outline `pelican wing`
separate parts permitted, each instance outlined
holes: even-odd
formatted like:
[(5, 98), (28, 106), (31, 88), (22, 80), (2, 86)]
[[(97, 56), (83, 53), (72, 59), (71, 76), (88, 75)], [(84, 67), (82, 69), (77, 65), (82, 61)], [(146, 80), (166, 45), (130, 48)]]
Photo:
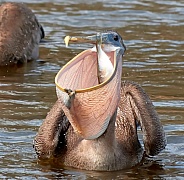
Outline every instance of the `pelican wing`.
[[(123, 121), (121, 121), (119, 117), (118, 123), (118, 127), (122, 126), (124, 127), (127, 121), (131, 126), (131, 128), (127, 129), (126, 128), (126, 132), (121, 136), (125, 136), (125, 134), (129, 139), (133, 139), (132, 137), (137, 135), (137, 127), (136, 123), (140, 124), (142, 132), (143, 132), (143, 137), (144, 145), (146, 152), (147, 155), (157, 155), (160, 151), (164, 149), (166, 145), (166, 140), (164, 131), (158, 116), (151, 101), (149, 97), (140, 86), (132, 82), (131, 82), (126, 81), (122, 83), (121, 94), (121, 98), (119, 106), (120, 110), (121, 119), (123, 119)], [(127, 135), (128, 133), (129, 135), (128, 137)], [(126, 127), (127, 128), (127, 124)]]
[(61, 104), (59, 100), (57, 100), (40, 127), (38, 132), (34, 140), (34, 147), (37, 154), (39, 158), (43, 159), (52, 157), (53, 155), (57, 154), (58, 143), (60, 142), (61, 145), (65, 146), (65, 137), (64, 135), (68, 129), (68, 128), (70, 124), (63, 111), (62, 108)]

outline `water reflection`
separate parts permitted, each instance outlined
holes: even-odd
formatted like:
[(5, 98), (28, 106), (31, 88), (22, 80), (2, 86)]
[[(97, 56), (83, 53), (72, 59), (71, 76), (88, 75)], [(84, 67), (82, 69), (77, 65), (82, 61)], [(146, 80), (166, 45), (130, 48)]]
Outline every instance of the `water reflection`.
[(69, 168), (59, 169), (58, 168), (53, 166), (51, 167), (45, 165), (45, 163), (42, 167), (42, 171), (51, 173), (53, 174), (49, 177), (56, 178), (62, 178), (83, 179), (102, 179), (106, 180), (115, 179), (138, 179), (151, 178), (155, 179), (159, 178), (159, 180), (162, 176), (162, 175), (166, 173), (166, 171), (164, 167), (160, 161), (159, 160), (147, 159), (143, 164), (139, 164), (138, 166), (131, 169), (118, 171), (110, 172), (89, 171), (88, 171)]
[[(17, 68), (0, 70), (0, 105), (1, 109), (0, 122), (0, 166), (2, 179), (15, 179), (20, 177), (23, 179), (53, 179), (57, 178), (64, 179), (152, 179), (182, 179), (184, 176), (184, 166), (183, 162), (184, 158), (184, 125), (184, 77), (183, 72), (184, 64), (183, 60), (184, 48), (184, 23), (183, 19), (184, 7), (182, 0), (175, 1), (169, 0), (165, 1), (161, 0), (151, 1), (147, 0), (125, 1), (100, 1), (98, 0), (85, 2), (80, 0), (74, 1), (46, 0), (34, 1), (24, 1), (36, 14), (39, 20), (43, 25), (46, 31), (46, 42), (40, 45), (40, 59), (25, 66)], [(64, 167), (61, 170), (56, 167), (47, 165), (37, 164), (37, 159), (34, 151), (32, 147), (32, 141), (42, 121), (53, 104), (56, 100), (54, 78), (60, 67), (82, 50), (89, 45), (83, 45), (79, 46), (73, 45), (69, 48), (65, 48), (63, 41), (63, 37), (67, 35), (88, 35), (104, 29), (115, 29), (124, 37), (127, 48), (126, 54), (123, 60), (123, 79), (133, 80), (141, 84), (150, 96), (159, 114), (165, 130), (167, 134), (168, 144), (165, 150), (152, 161), (145, 162), (143, 165), (127, 170), (112, 172), (91, 172), (72, 169)]]

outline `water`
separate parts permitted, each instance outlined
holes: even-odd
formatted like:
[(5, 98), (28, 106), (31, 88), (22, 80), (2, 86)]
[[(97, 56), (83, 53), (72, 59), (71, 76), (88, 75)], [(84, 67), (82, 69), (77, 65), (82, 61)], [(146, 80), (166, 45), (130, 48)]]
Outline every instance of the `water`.
[[(149, 0), (121, 1), (101, 1), (97, 0), (85, 2), (81, 0), (72, 1), (46, 0), (34, 1), (23, 0), (35, 13), (45, 29), (47, 42), (40, 45), (40, 59), (17, 69), (8, 69), (0, 70), (0, 106), (1, 110), (0, 119), (0, 179), (184, 179), (184, 68), (184, 38), (183, 34), (184, 30), (184, 4), (182, 0), (173, 1), (171, 0), (157, 0), (153, 1)], [(148, 161), (141, 165), (131, 169), (113, 172), (98, 172), (78, 170), (66, 167), (62, 169), (46, 164), (38, 164), (36, 156), (32, 146), (32, 142), (38, 129), (49, 110), (56, 100), (54, 78), (59, 69), (79, 52), (88, 47), (88, 45), (71, 45), (69, 49), (64, 47), (63, 38), (67, 35), (90, 35), (104, 29), (115, 29), (122, 35), (127, 47), (126, 53), (123, 59), (123, 74), (122, 79), (127, 80), (132, 80), (142, 85), (142, 86), (150, 96), (158, 112), (166, 133), (168, 144), (165, 150), (153, 159), (155, 161)]]

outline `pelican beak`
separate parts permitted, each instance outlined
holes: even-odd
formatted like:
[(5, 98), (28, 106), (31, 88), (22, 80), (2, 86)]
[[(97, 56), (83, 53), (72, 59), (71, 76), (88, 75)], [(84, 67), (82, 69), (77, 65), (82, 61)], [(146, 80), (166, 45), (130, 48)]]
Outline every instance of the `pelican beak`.
[(69, 43), (86, 43), (97, 44), (95, 45), (100, 44), (102, 48), (104, 48), (105, 51), (116, 51), (118, 55), (119, 51), (121, 51), (120, 54), (123, 55), (126, 50), (126, 46), (125, 46), (121, 37), (118, 38), (120, 38), (119, 40), (115, 41), (113, 40), (119, 36), (116, 35), (117, 37), (113, 37), (114, 35), (112, 37), (111, 34), (108, 32), (104, 32), (106, 33), (98, 33), (94, 35), (90, 36), (82, 37), (78, 37), (66, 36), (64, 40), (66, 47), (68, 47)]
[(69, 43), (69, 42), (76, 43), (90, 43), (94, 44), (101, 38), (100, 35), (96, 34), (98, 35), (89, 36), (85, 37), (76, 37), (66, 36), (64, 40), (66, 47), (68, 47)]
[[(76, 56), (63, 67), (57, 74), (55, 79), (57, 96), (61, 103), (64, 112), (70, 122), (76, 133), (80, 135), (83, 139), (95, 139), (102, 135), (106, 130), (108, 126), (110, 121), (117, 109), (120, 98), (121, 79), (122, 71), (122, 54), (116, 52), (117, 47), (115, 47), (110, 39), (112, 34), (104, 33), (99, 34), (91, 36), (83, 37), (72, 37), (68, 36), (64, 39), (67, 46), (69, 42), (79, 43), (83, 43), (85, 42), (95, 44), (99, 44), (101, 48), (101, 43), (106, 47), (110, 45), (110, 50), (108, 47), (106, 52), (100, 49), (100, 52), (103, 52), (102, 57), (98, 50), (88, 49), (82, 52)], [(103, 81), (99, 83), (99, 77), (98, 70), (99, 65), (98, 63), (101, 58), (106, 61), (107, 59), (111, 65), (110, 75), (109, 73), (108, 78), (103, 79), (102, 76)], [(103, 60), (100, 67), (107, 67)]]

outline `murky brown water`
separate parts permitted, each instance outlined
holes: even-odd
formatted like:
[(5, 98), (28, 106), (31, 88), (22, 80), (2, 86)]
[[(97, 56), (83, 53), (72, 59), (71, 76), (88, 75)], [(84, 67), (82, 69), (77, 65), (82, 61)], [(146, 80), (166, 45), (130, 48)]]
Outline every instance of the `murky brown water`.
[[(121, 1), (103, 1), (97, 0), (85, 2), (81, 0), (72, 1), (70, 0), (65, 1), (53, 0), (35, 0), (29, 1), (24, 0), (28, 5), (36, 13), (39, 20), (43, 25), (46, 32), (46, 38), (49, 42), (40, 45), (40, 59), (25, 66), (17, 69), (10, 69), (0, 70), (0, 106), (1, 110), (0, 119), (0, 179), (184, 179), (184, 34), (184, 5), (183, 0), (171, 1), (173, 0), (157, 0), (153, 1), (149, 0)], [(159, 155), (154, 158), (154, 161), (146, 162), (142, 165), (128, 170), (113, 172), (99, 172), (85, 171), (67, 168), (59, 169), (46, 165), (38, 164), (36, 156), (32, 146), (32, 142), (39, 127), (49, 110), (56, 100), (54, 78), (60, 68), (64, 64), (87, 46), (85, 45), (78, 46), (74, 45), (69, 48), (65, 48), (63, 41), (63, 37), (67, 35), (78, 35), (91, 34), (103, 29), (116, 29), (124, 38), (127, 50), (123, 60), (123, 75), (122, 79), (128, 79), (140, 83), (150, 96), (154, 103), (159, 114), (167, 135), (168, 144), (165, 150)]]

